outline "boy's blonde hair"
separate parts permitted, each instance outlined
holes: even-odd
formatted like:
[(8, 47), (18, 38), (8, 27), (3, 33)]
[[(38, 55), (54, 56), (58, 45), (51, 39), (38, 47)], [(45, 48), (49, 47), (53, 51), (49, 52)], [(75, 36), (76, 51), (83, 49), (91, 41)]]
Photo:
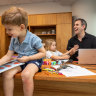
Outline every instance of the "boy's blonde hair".
[(47, 51), (51, 49), (50, 48), (53, 42), (57, 42), (53, 39), (47, 39), (45, 43), (45, 48)]
[(28, 22), (28, 17), (27, 12), (25, 12), (22, 8), (12, 7), (6, 11), (2, 14), (1, 21), (3, 25), (5, 24), (16, 25), (21, 26), (19, 25), (24, 24), (27, 30)]

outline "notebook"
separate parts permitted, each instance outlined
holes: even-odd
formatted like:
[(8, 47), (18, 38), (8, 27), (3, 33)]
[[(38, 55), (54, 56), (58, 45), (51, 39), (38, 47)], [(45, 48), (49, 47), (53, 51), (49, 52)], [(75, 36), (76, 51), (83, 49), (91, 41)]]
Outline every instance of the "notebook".
[(5, 64), (0, 66), (0, 73), (4, 72), (5, 71), (9, 70), (15, 67), (26, 64), (24, 63), (20, 63), (20, 62), (16, 60), (13, 60)]
[(79, 49), (78, 60), (78, 64), (96, 64), (96, 49)]

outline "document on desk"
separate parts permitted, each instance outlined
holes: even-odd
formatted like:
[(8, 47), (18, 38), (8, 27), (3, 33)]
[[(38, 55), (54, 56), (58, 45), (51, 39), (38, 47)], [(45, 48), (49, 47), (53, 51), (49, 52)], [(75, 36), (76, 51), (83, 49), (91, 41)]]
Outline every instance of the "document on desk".
[[(58, 71), (67, 77), (71, 77), (80, 76), (85, 76), (92, 75), (96, 75), (96, 73), (92, 72), (85, 68), (83, 68), (79, 66), (71, 64), (66, 64), (69, 66), (65, 69), (62, 69)], [(55, 65), (52, 67), (57, 68), (61, 65)]]

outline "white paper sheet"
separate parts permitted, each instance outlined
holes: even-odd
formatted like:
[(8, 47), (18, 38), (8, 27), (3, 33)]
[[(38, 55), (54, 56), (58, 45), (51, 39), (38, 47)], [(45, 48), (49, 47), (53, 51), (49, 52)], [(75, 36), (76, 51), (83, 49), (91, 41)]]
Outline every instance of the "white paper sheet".
[[(70, 67), (68, 67), (65, 69), (60, 69), (62, 70), (58, 71), (67, 77), (80, 76), (85, 76), (92, 75), (96, 75), (96, 73), (90, 71), (85, 68), (83, 68), (79, 66), (71, 64), (66, 64)], [(51, 66), (54, 67), (56, 69), (61, 65), (53, 65), (55, 66)]]

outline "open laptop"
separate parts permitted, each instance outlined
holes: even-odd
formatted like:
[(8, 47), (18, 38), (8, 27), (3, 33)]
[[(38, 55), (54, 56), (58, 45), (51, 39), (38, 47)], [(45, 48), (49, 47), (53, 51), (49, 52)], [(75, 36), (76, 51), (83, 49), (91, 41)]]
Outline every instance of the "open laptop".
[(96, 64), (96, 49), (79, 49), (78, 60), (78, 64)]

